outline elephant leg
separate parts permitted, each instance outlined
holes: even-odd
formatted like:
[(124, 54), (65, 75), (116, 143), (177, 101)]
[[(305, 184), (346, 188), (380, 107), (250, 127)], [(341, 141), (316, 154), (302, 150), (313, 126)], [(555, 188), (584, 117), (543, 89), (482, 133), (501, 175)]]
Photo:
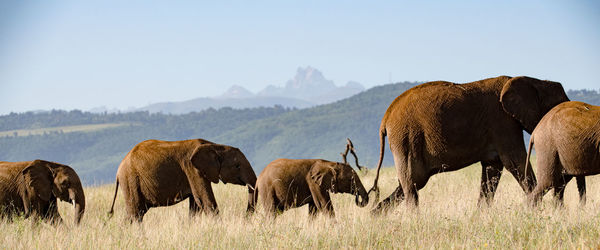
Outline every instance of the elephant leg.
[(400, 182), (403, 182), (409, 186), (404, 190), (404, 194), (406, 198), (406, 203), (411, 211), (418, 207), (418, 190), (415, 183), (409, 184), (412, 180), (408, 178), (407, 178)]
[(188, 167), (188, 168), (184, 168), (186, 173), (192, 194), (193, 199), (199, 207), (201, 207), (202, 211), (209, 214), (217, 215), (219, 212), (210, 181), (202, 176), (195, 167)]
[(43, 217), (44, 219), (52, 224), (57, 224), (62, 223), (62, 219), (58, 211), (58, 206), (56, 198), (52, 199), (51, 199), (48, 205), (47, 211), (45, 212)]
[(126, 204), (126, 211), (129, 222), (137, 221), (138, 222), (142, 222), (144, 216), (148, 209), (142, 196), (139, 186), (139, 181), (135, 178), (137, 180), (132, 181), (131, 178), (122, 178), (125, 180), (121, 182), (121, 186)]
[(482, 168), (481, 185), (480, 194), (478, 202), (478, 207), (482, 207), (484, 204), (488, 206), (491, 205), (501, 177), (503, 166), (501, 161), (499, 159), (492, 161), (481, 161)]
[[(397, 168), (400, 184), (403, 189), (407, 205), (410, 210), (412, 210), (418, 207), (418, 190), (422, 188), (427, 182), (429, 178), (429, 171), (426, 171), (425, 167), (422, 161), (419, 156), (415, 156), (409, 155), (406, 162), (396, 161), (396, 170)], [(396, 153), (394, 153), (394, 158), (397, 159), (401, 157)]]
[(146, 202), (143, 198), (141, 192), (137, 195), (138, 199), (137, 206), (132, 208), (135, 210), (133, 212), (132, 210), (133, 216), (131, 219), (132, 221), (134, 220), (138, 222), (139, 223), (141, 223), (143, 220), (144, 215), (148, 212), (149, 208), (149, 207), (146, 203)]
[(309, 190), (310, 190), (313, 202), (316, 206), (318, 211), (326, 214), (332, 217), (336, 216), (335, 215), (330, 196), (329, 192), (324, 188), (320, 186), (314, 182), (308, 182)]
[(196, 215), (200, 212), (202, 212), (202, 204), (200, 204), (200, 206), (196, 203), (197, 201), (192, 197), (194, 196), (190, 196), (189, 199), (189, 215), (190, 217), (194, 217)]
[(571, 175), (562, 175), (562, 178), (559, 178), (558, 183), (555, 184), (554, 193), (554, 198), (556, 205), (561, 207), (564, 206), (564, 193), (567, 183), (574, 177)]
[(583, 207), (586, 203), (586, 185), (585, 176), (577, 176), (575, 177), (576, 179), (577, 185), (580, 198), (579, 204)]
[(129, 222), (133, 222), (136, 212), (136, 208), (138, 207), (139, 199), (138, 197), (134, 197), (130, 188), (129, 178), (127, 178), (123, 177), (121, 183), (121, 188), (124, 198), (126, 209), (127, 219), (128, 217)]
[(128, 212), (130, 222), (136, 221), (140, 224), (143, 220), (144, 215), (146, 214), (149, 209), (149, 208), (145, 203), (141, 202), (136, 206), (128, 207)]
[(309, 216), (310, 218), (314, 218), (316, 216), (317, 212), (318, 212), (317, 207), (314, 202), (310, 202), (308, 203), (309, 209)]
[(260, 190), (262, 191), (259, 193), (262, 204), (266, 211), (267, 216), (271, 216), (269, 217), (274, 218), (278, 215), (278, 206), (279, 202), (277, 198), (275, 196), (274, 190), (271, 188), (265, 188)]
[(404, 192), (401, 185), (400, 186), (400, 182), (397, 187), (390, 196), (380, 202), (371, 212), (373, 214), (378, 214), (398, 205), (404, 200)]
[(529, 200), (531, 205), (535, 206), (541, 201), (543, 196), (550, 188), (559, 189), (563, 181), (560, 166), (558, 159), (555, 154), (548, 154), (540, 150), (538, 153), (539, 156), (537, 160), (537, 169), (538, 179), (537, 184), (534, 189), (530, 194)]
[(200, 196), (198, 197), (193, 197), (196, 203), (205, 214), (214, 215), (215, 215), (219, 214), (219, 210), (217, 206), (216, 200), (211, 186), (209, 182), (209, 184), (205, 186), (204, 191), (206, 192), (201, 192)]

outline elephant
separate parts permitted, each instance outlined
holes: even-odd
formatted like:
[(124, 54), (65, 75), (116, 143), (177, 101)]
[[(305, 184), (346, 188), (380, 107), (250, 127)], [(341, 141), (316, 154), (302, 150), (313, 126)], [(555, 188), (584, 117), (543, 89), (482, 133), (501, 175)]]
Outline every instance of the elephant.
[(71, 167), (58, 163), (41, 160), (17, 162), (0, 162), (0, 216), (6, 218), (11, 219), (14, 215), (23, 214), (27, 217), (40, 218), (48, 222), (54, 223), (58, 223), (62, 222), (57, 206), (57, 199), (72, 203), (74, 208), (74, 220), (75, 224), (79, 224), (84, 214), (86, 205), (84, 191), (78, 175)]
[(335, 216), (334, 209), (332, 205), (329, 192), (336, 193), (350, 193), (356, 196), (355, 201), (358, 206), (363, 207), (368, 204), (368, 195), (356, 172), (347, 164), (319, 159), (276, 159), (267, 165), (258, 177), (255, 195), (256, 197), (260, 196), (263, 206), (272, 217), (276, 217), (280, 213), (288, 209), (302, 206), (308, 203), (309, 207), (309, 215), (314, 216), (320, 212), (332, 217)]
[(218, 183), (220, 179), (225, 184), (229, 183), (248, 186), (248, 199), (247, 214), (254, 213), (254, 193), (256, 177), (251, 165), (240, 149), (231, 146), (218, 144), (202, 139), (190, 139), (192, 140), (174, 141), (146, 140), (136, 145), (124, 158), (118, 168), (116, 176), (116, 186), (114, 196), (109, 215), (113, 214), (116, 197), (120, 184), (126, 203), (126, 211), (128, 220), (142, 222), (144, 216), (150, 207), (168, 206), (173, 205), (189, 197), (189, 215), (193, 216), (200, 212), (213, 215), (219, 214), (218, 207), (212, 190), (211, 183)]
[(425, 83), (414, 87), (401, 94), (389, 106), (382, 119), (379, 131), (380, 151), (376, 177), (372, 188), (369, 192), (375, 192), (378, 198), (379, 192), (377, 184), (384, 155), (386, 135), (394, 158), (399, 185), (391, 195), (377, 205), (371, 212), (377, 213), (398, 204), (405, 198), (409, 208), (416, 208), (418, 204), (418, 190), (424, 187), (431, 176), (438, 173), (458, 170), (480, 161), (482, 168), (481, 185), (478, 206), (491, 205), (504, 166), (516, 179), (525, 193), (530, 193), (536, 183), (536, 178), (531, 169), (525, 170), (526, 151), (523, 136), (523, 129), (530, 134), (543, 115), (556, 105), (569, 100), (560, 83), (523, 76), (516, 77), (500, 76), (463, 84), (440, 81)]
[(577, 180), (580, 197), (580, 204), (585, 204), (585, 176), (600, 174), (600, 107), (577, 101), (571, 101), (559, 104), (548, 112), (541, 120), (531, 135), (527, 157), (527, 167), (531, 166), (529, 162), (532, 148), (535, 147), (538, 182), (534, 189), (529, 195), (529, 200), (532, 205), (537, 205), (547, 191), (551, 188), (555, 188), (555, 197), (561, 205), (566, 183), (574, 176)]

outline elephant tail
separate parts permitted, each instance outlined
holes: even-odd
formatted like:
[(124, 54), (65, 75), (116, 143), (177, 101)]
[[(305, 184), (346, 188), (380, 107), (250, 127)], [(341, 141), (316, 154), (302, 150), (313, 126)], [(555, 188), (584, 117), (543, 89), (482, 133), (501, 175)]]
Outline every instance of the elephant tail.
[(528, 170), (531, 166), (530, 160), (531, 156), (532, 148), (533, 150), (534, 140), (534, 136), (532, 133), (530, 139), (528, 147), (528, 149), (525, 166), (524, 172), (526, 176), (525, 177), (526, 181), (527, 179), (527, 174)]
[(379, 199), (379, 194), (378, 181), (381, 167), (384, 156), (385, 148), (385, 138), (387, 133), (385, 127), (382, 123), (382, 125), (379, 132), (380, 146), (380, 151), (379, 158), (377, 166), (376, 176), (374, 182), (373, 187), (368, 191), (367, 195), (371, 193), (371, 192), (375, 192), (376, 196), (374, 200), (377, 202)]
[(114, 212), (114, 206), (116, 199), (118, 191), (119, 184), (119, 180), (117, 177), (116, 182), (116, 184), (115, 191), (111, 207), (109, 212), (108, 213), (110, 217), (111, 215), (111, 218)]

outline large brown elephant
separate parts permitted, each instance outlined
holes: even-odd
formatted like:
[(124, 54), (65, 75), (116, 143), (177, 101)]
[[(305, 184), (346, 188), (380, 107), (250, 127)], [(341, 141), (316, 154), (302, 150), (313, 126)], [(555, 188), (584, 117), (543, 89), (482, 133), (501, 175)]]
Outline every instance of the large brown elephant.
[(256, 180), (256, 176), (250, 164), (242, 152), (237, 148), (225, 145), (216, 144), (202, 139), (179, 141), (169, 141), (149, 140), (139, 143), (125, 156), (118, 169), (116, 177), (116, 187), (113, 202), (109, 213), (112, 214), (119, 185), (125, 197), (127, 213), (130, 220), (142, 221), (144, 215), (150, 207), (169, 206), (188, 198), (190, 215), (194, 215), (199, 212), (205, 212), (211, 214), (218, 214), (217, 204), (210, 184), (221, 182), (248, 186), (248, 203), (247, 212), (251, 214), (254, 210), (254, 191)]
[(527, 167), (529, 167), (529, 159), (533, 145), (536, 153), (538, 183), (529, 197), (530, 201), (535, 205), (541, 200), (543, 195), (551, 188), (555, 188), (556, 197), (561, 204), (566, 183), (574, 176), (577, 180), (580, 196), (580, 203), (585, 204), (585, 185), (584, 176), (600, 174), (600, 107), (580, 102), (572, 101), (559, 104), (547, 113), (541, 120), (533, 132), (530, 140), (527, 158)]
[(15, 215), (23, 213), (27, 217), (41, 218), (47, 221), (55, 223), (62, 221), (57, 208), (57, 199), (68, 202), (73, 203), (75, 216), (74, 217), (75, 224), (79, 224), (84, 213), (85, 209), (85, 197), (81, 182), (75, 171), (70, 167), (62, 164), (40, 160), (20, 162), (0, 162), (0, 213), (1, 217), (10, 218)]
[(258, 178), (256, 194), (262, 201), (263, 206), (269, 214), (274, 216), (288, 209), (302, 206), (308, 204), (309, 206), (309, 215), (315, 215), (318, 211), (334, 217), (334, 211), (330, 197), (329, 192), (338, 193), (350, 193), (356, 196), (355, 201), (357, 205), (363, 207), (368, 204), (368, 195), (357, 174), (348, 164), (317, 159), (276, 159), (266, 166)]
[(374, 186), (369, 192), (374, 191), (378, 192), (377, 183), (384, 154), (385, 139), (387, 135), (394, 160), (399, 181), (399, 185), (394, 192), (377, 206), (373, 212), (378, 212), (390, 205), (395, 205), (404, 199), (413, 207), (418, 205), (418, 190), (424, 187), (431, 175), (442, 172), (458, 170), (477, 162), (482, 164), (481, 188), (478, 205), (491, 203), (504, 167), (516, 178), (524, 192), (529, 193), (535, 185), (535, 177), (531, 169), (525, 171), (526, 151), (523, 138), (523, 129), (531, 133), (543, 115), (556, 105), (569, 100), (559, 82), (545, 81), (523, 76), (519, 77), (500, 76), (469, 83), (461, 84), (439, 81), (422, 84), (408, 90), (396, 98), (390, 105), (382, 119), (379, 132), (380, 142), (380, 154)]

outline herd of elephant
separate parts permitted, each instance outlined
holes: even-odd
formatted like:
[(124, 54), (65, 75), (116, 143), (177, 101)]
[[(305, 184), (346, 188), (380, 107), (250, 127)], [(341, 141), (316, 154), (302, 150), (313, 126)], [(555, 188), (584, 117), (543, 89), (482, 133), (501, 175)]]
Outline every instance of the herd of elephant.
[[(399, 184), (392, 194), (374, 207), (371, 213), (379, 213), (405, 200), (409, 208), (418, 206), (418, 192), (433, 174), (460, 169), (480, 161), (482, 168), (480, 195), (478, 205), (489, 205), (492, 201), (504, 167), (514, 176), (534, 206), (548, 190), (554, 189), (556, 199), (561, 205), (566, 184), (574, 177), (577, 181), (581, 203), (585, 202), (585, 176), (600, 173), (600, 107), (580, 102), (570, 101), (560, 83), (523, 76), (519, 77), (501, 76), (463, 84), (440, 81), (421, 84), (404, 92), (391, 103), (384, 115), (379, 129), (380, 151), (373, 188), (367, 192), (357, 174), (344, 159), (343, 163), (317, 159), (277, 159), (268, 164), (257, 178), (251, 165), (240, 149), (200, 139), (177, 141), (147, 140), (136, 145), (123, 159), (117, 171), (115, 192), (109, 214), (112, 214), (119, 187), (124, 197), (128, 221), (141, 221), (149, 208), (172, 205), (189, 198), (189, 215), (200, 213), (215, 214), (219, 212), (211, 184), (220, 182), (248, 186), (248, 200), (247, 213), (252, 214), (259, 199), (267, 214), (275, 216), (290, 208), (309, 205), (309, 214), (323, 213), (334, 216), (330, 193), (349, 193), (356, 196), (355, 203), (362, 208), (369, 203), (369, 193), (376, 192), (376, 198), (370, 200), (379, 200), (378, 179), (384, 155), (386, 135), (394, 160)], [(67, 165), (40, 160), (26, 162), (0, 162), (0, 213), (4, 219), (16, 215), (32, 216), (54, 222), (61, 221), (57, 206), (58, 199), (73, 203), (75, 224), (79, 223), (85, 211), (85, 198), (81, 182), (75, 171)], [(530, 165), (530, 154), (534, 146), (537, 154), (537, 179)], [(523, 139), (523, 129), (532, 135), (527, 153)]]

